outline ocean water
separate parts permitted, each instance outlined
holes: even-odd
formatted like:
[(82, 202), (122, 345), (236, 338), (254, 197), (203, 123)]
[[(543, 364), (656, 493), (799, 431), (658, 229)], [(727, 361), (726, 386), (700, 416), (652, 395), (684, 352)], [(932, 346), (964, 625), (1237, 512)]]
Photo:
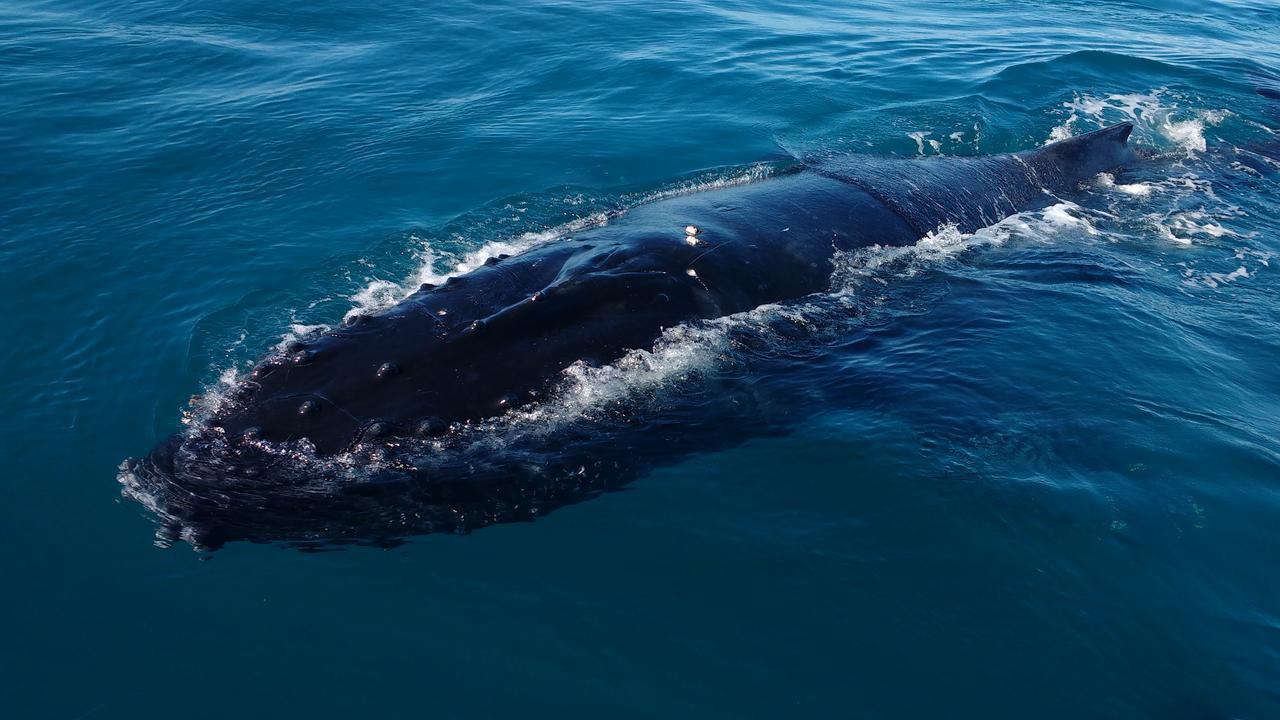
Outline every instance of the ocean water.
[[(773, 1), (428, 3), (96, 2), (0, 2), (0, 441), (6, 463), (0, 478), (0, 716), (11, 718), (472, 717), (1277, 718), (1280, 706), (1280, 179), (1250, 151), (1277, 143), (1280, 109), (1254, 89), (1280, 86), (1280, 10), (1273, 2), (807, 3)], [(1147, 162), (971, 236), (943, 227), (908, 248), (871, 248), (842, 259), (827, 303), (797, 303), (672, 332), (623, 364), (566, 378), (561, 404), (491, 429), (495, 455), (558, 418), (731, 390), (749, 398), (740, 414), (687, 425), (687, 453), (652, 467), (621, 489), (528, 522), (412, 539), (395, 549), (350, 548), (321, 554), (240, 542), (206, 556), (181, 543), (158, 548), (148, 511), (121, 497), (119, 465), (180, 427), (191, 395), (211, 396), (269, 348), (395, 301), (424, 280), (464, 271), (490, 255), (548, 242), (648, 200), (763, 176), (778, 157), (838, 154), (961, 155), (1023, 150), (1126, 119)], [(718, 429), (766, 417), (767, 431), (721, 434)]]

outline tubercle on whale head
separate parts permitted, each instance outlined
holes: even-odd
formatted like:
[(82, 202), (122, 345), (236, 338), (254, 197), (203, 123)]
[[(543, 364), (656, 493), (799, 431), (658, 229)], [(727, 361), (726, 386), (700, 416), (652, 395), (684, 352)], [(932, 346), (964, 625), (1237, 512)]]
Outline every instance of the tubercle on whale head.
[(536, 393), (524, 393), (527, 382), (505, 378), (502, 383), (476, 384), (476, 380), (494, 373), (501, 375), (510, 359), (483, 334), (487, 322), (481, 318), (449, 334), (444, 342), (430, 337), (425, 351), (414, 338), (396, 332), (373, 338), (326, 336), (311, 341), (297, 352), (309, 353), (307, 362), (300, 364), (274, 357), (265, 361), (240, 384), (225, 394), (223, 404), (203, 424), (221, 434), (232, 446), (245, 447), (263, 443), (282, 445), (301, 442), (319, 457), (341, 454), (367, 444), (405, 439), (434, 439), (446, 434), (459, 423), (500, 415), (534, 397)]
[(411, 435), (415, 424), (431, 413), (431, 403), (409, 403), (410, 398), (421, 395), (421, 382), (443, 329), (438, 319), (426, 311), (415, 313), (405, 310), (350, 316), (353, 320), (321, 335), (290, 342), (262, 361), (231, 391), (206, 423), (223, 434), (231, 444), (309, 442), (318, 456), (340, 453), (366, 438)]

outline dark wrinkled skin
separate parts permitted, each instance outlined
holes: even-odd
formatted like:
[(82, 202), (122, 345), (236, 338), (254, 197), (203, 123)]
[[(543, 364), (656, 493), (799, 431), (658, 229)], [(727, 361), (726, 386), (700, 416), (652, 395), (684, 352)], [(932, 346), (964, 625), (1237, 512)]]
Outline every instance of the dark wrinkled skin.
[[(544, 396), (572, 363), (609, 364), (631, 349), (651, 347), (664, 328), (799, 298), (828, 289), (836, 252), (872, 245), (907, 245), (947, 222), (968, 233), (1046, 202), (1046, 192), (1068, 192), (1090, 177), (1130, 161), (1127, 124), (1016, 155), (916, 160), (851, 157), (807, 166), (755, 183), (679, 197), (636, 208), (609, 225), (489, 263), (440, 287), (426, 287), (382, 314), (364, 317), (261, 363), (205, 428), (169, 439), (129, 469), (135, 479), (127, 494), (147, 502), (171, 531), (207, 548), (232, 539), (303, 541), (385, 541), (402, 533), (457, 528), (458, 507), (469, 509), (467, 527), (524, 516), (500, 511), (513, 505), (545, 510), (589, 493), (564, 482), (530, 484), (507, 472), (407, 473), (389, 483), (326, 493), (296, 491), (308, 480), (257, 451), (263, 445), (307, 441), (321, 457), (399, 438), (442, 436), (460, 424), (482, 420)], [(405, 530), (389, 527), (406, 506), (427, 518)], [(684, 231), (689, 224), (700, 229), (692, 243)]]

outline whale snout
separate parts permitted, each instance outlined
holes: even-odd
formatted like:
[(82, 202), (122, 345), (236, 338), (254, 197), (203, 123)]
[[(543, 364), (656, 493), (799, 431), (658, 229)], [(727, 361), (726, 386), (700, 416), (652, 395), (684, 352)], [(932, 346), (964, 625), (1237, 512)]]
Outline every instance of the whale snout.
[(131, 458), (122, 463), (118, 476), (123, 496), (138, 502), (148, 509), (157, 521), (156, 538), (157, 544), (166, 547), (181, 539), (199, 550), (215, 550), (226, 542), (201, 521), (218, 503), (219, 494), (214, 486), (193, 484), (188, 481), (182, 455), (184, 451), (184, 436), (176, 433), (160, 443), (142, 458)]
[[(379, 452), (376, 447), (353, 462), (337, 462), (317, 454), (303, 443), (277, 444), (248, 431), (233, 436), (212, 425), (176, 434), (160, 442), (145, 456), (124, 461), (118, 471), (123, 496), (144, 506), (157, 522), (156, 541), (161, 547), (184, 541), (200, 552), (213, 551), (233, 541), (280, 542), (300, 548), (345, 543), (390, 547), (402, 542), (404, 517), (413, 517), (414, 525), (432, 531), (458, 524), (462, 519), (443, 502), (468, 496), (471, 489), (449, 485), (444, 475), (431, 468), (380, 466), (369, 460)], [(368, 440), (373, 430), (364, 428), (360, 437)], [(427, 423), (434, 433), (440, 426), (435, 422)], [(411, 515), (405, 516), (406, 508), (415, 508)]]
[[(298, 449), (298, 445), (280, 446), (263, 439), (250, 429), (230, 437), (220, 428), (209, 426), (173, 435), (158, 444), (145, 456), (123, 462), (117, 475), (124, 495), (148, 508), (158, 521), (157, 543), (165, 546), (181, 540), (202, 551), (216, 549), (230, 541), (262, 535), (262, 528), (279, 526), (281, 518), (317, 518), (322, 514), (311, 500), (333, 495), (333, 490), (343, 485), (316, 468), (314, 454)], [(307, 537), (296, 529), (285, 536), (293, 540)]]

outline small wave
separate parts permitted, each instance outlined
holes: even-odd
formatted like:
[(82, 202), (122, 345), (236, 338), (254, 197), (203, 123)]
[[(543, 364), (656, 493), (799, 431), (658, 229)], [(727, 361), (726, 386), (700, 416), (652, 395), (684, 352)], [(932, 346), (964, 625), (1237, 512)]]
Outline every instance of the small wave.
[[(360, 314), (372, 314), (388, 309), (416, 292), (423, 283), (441, 284), (453, 276), (465, 274), (483, 265), (487, 258), (501, 254), (514, 255), (582, 230), (606, 225), (617, 213), (600, 212), (580, 217), (541, 231), (523, 233), (512, 238), (487, 242), (461, 255), (441, 255), (428, 239), (412, 236), (418, 247), (415, 252), (417, 263), (409, 275), (399, 283), (383, 279), (373, 279), (349, 298), (352, 304), (343, 319)], [(437, 269), (443, 264), (445, 269)]]
[(756, 164), (728, 175), (718, 174), (709, 174), (700, 176), (660, 189), (627, 196), (623, 204), (629, 208), (662, 200), (706, 191), (731, 187), (752, 183), (765, 179), (775, 174), (775, 167), (765, 164)]

